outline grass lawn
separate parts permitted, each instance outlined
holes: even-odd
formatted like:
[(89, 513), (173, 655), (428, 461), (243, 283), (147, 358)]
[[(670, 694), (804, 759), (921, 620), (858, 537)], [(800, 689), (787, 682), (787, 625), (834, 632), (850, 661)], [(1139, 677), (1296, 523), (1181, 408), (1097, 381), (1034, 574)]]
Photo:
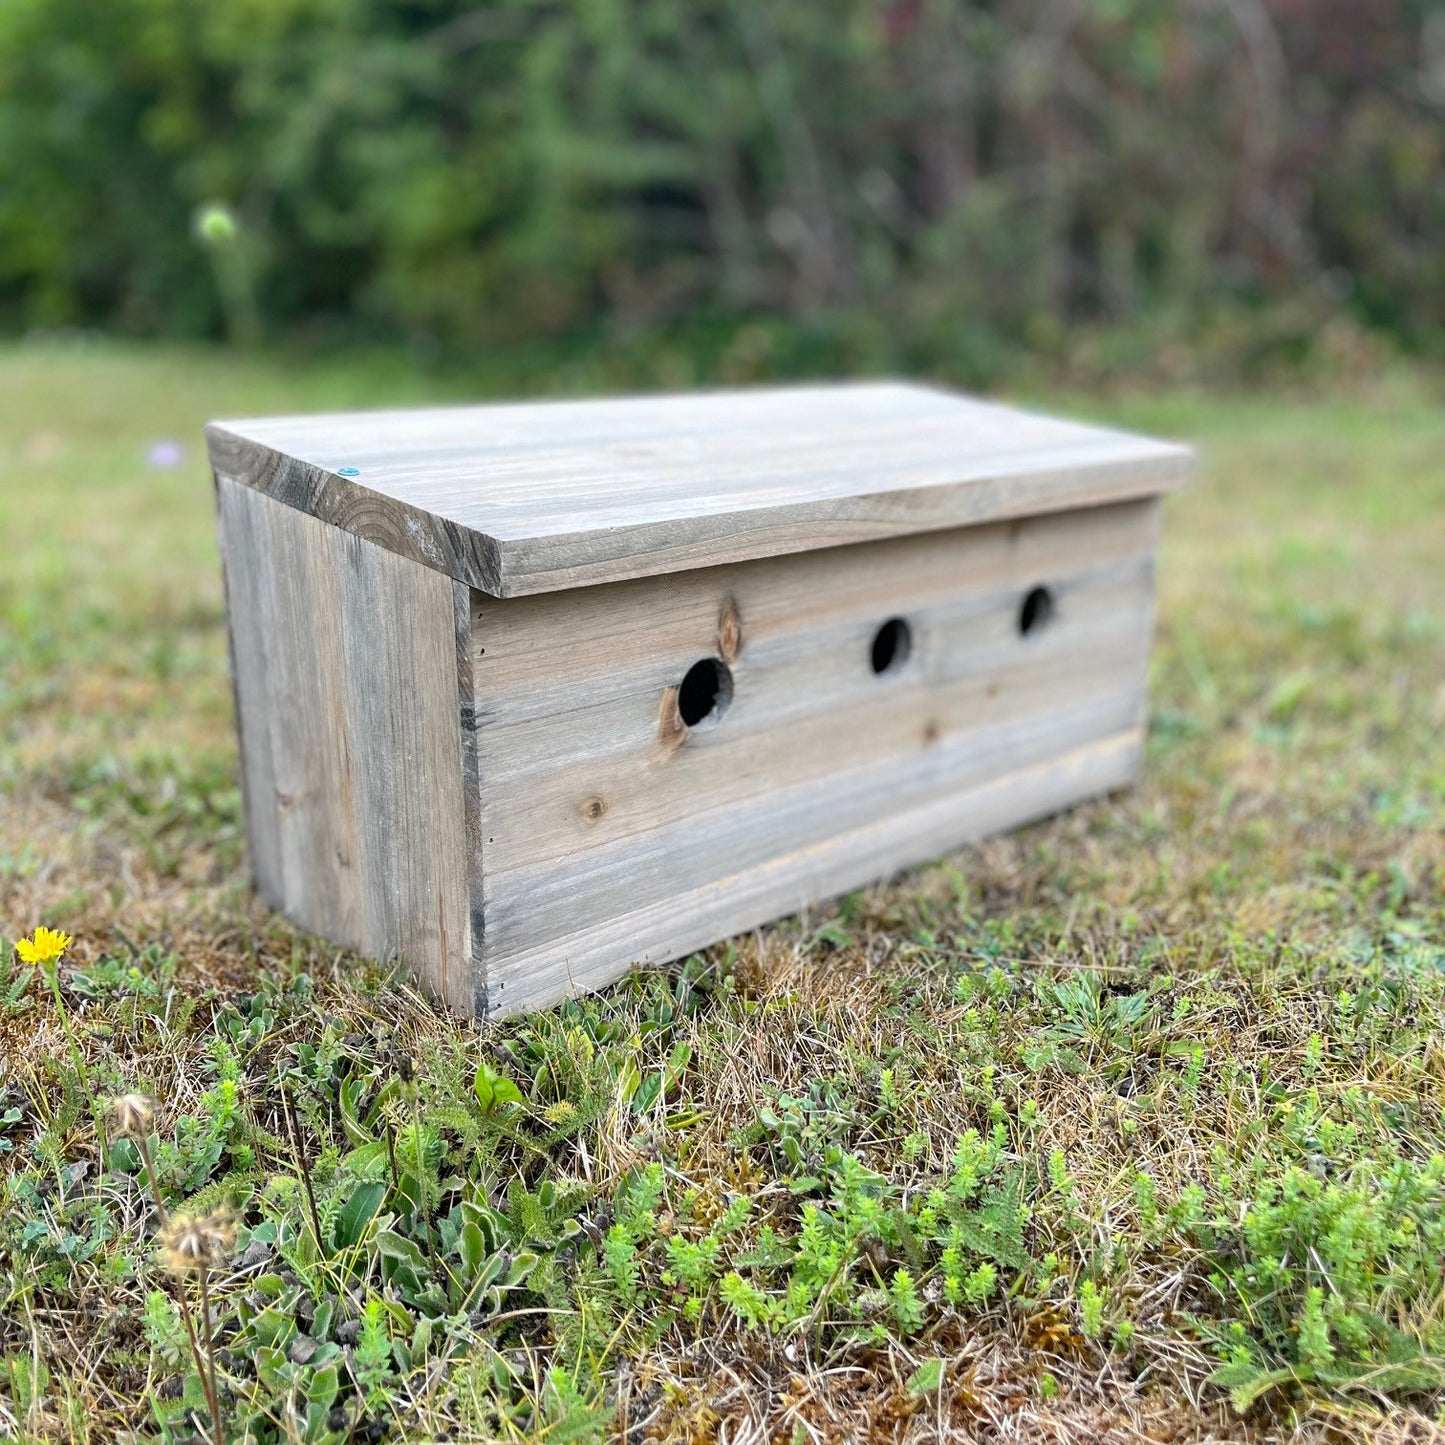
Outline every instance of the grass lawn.
[[(392, 359), (330, 368), (88, 344), (0, 350), (0, 938), (17, 939), (44, 923), (76, 936), (53, 981), (0, 946), (0, 1435), (24, 1440), (213, 1439), (213, 1412), (234, 1441), (653, 1440), (1436, 1438), (1445, 1388), (1445, 410), (1439, 378), (1387, 373), (1344, 395), (1045, 399), (1060, 409), (1198, 441), (1205, 480), (1167, 506), (1148, 767), (1142, 786), (581, 1001), (482, 1030), (440, 1017), (403, 985), (300, 934), (256, 903), (246, 885), (212, 506), (198, 427), (209, 415), (405, 402), (506, 390), (505, 375), (431, 381)], [(104, 1100), (134, 1091), (155, 1097), (109, 1118)], [(565, 385), (626, 382), (574, 368)]]

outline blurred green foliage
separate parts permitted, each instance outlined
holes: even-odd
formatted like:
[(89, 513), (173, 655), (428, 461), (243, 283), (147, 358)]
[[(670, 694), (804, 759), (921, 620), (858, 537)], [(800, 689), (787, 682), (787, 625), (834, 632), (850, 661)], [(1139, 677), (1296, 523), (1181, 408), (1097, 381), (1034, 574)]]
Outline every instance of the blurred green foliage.
[(1445, 30), (1428, 0), (833, 0), (196, 0), (8, 0), (0, 9), (0, 324), (12, 329), (102, 325), (138, 334), (408, 341), (430, 351), (505, 347), (523, 338), (645, 334), (704, 327), (765, 349), (769, 325), (844, 339), (861, 358), (987, 377), (1013, 351), (1060, 355), (1083, 329), (1136, 328), (1155, 344), (1270, 315), (1276, 344), (1307, 347), (1328, 318), (1342, 314), (1411, 346), (1439, 345), (1445, 305)]

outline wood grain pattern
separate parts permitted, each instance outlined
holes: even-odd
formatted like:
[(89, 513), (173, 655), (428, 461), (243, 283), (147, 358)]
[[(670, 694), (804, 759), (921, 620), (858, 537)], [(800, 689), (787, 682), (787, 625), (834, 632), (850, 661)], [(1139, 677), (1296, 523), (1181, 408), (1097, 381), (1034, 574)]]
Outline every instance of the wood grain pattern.
[[(485, 965), (490, 1010), (508, 1012), (611, 980), (634, 962), (667, 958), (1131, 778), (1139, 759), (1159, 502), (1147, 500), (516, 600), (471, 595), (471, 667), (477, 703)], [(733, 698), (719, 720), (688, 729), (676, 721), (676, 688), (690, 664), (704, 656), (732, 657)], [(908, 621), (913, 649), (898, 674), (874, 675), (868, 662), (873, 633), (890, 616)], [(1021, 598), (1040, 582), (1052, 589), (1057, 616), (1035, 636), (1019, 636)]]
[(1183, 483), (1193, 466), (1188, 448), (904, 384), (882, 383), (642, 398), (222, 422), (208, 428), (213, 466), (221, 474), (496, 597), (521, 596), (1149, 496)]
[[(221, 476), (217, 484), (249, 844), (257, 885), (271, 904), (303, 926), (344, 946), (381, 958), (400, 956), (433, 992), (464, 1013), (475, 1009), (469, 875), (465, 833), (457, 597), (449, 579)], [(469, 595), (460, 632), (470, 638)]]

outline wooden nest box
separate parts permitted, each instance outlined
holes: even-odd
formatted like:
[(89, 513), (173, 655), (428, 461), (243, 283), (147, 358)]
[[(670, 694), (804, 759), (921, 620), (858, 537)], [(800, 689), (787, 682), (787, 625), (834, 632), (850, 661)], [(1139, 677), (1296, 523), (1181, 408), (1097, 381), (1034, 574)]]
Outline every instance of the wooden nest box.
[(216, 480), (251, 864), (261, 894), (298, 924), (350, 949), (403, 962), (455, 1010), (482, 1017), (540, 1005), (614, 980), (635, 963), (666, 961), (956, 847), (1133, 781), (1140, 769), (1160, 498), (1192, 470), (1187, 448), (909, 385), (861, 384), (726, 393), (226, 422), (208, 428)]

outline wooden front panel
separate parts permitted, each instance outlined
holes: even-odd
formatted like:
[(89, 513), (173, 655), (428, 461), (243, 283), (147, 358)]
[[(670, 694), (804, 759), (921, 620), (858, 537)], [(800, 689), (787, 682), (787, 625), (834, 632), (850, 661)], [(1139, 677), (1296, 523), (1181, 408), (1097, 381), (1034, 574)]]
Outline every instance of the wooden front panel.
[[(472, 653), (479, 803), (475, 822), (484, 861), (478, 943), (492, 1010), (509, 1011), (608, 981), (634, 962), (661, 961), (1133, 778), (1140, 755), (1159, 505), (1155, 499), (506, 601), (472, 594)], [(690, 728), (680, 722), (677, 690), (692, 664), (710, 656), (729, 663), (732, 695), (721, 715)], [(893, 617), (907, 623), (910, 653), (897, 668), (876, 675), (870, 654), (879, 627)], [(1038, 585), (1050, 590), (1054, 615), (1025, 636), (1019, 627), (1023, 598)]]

